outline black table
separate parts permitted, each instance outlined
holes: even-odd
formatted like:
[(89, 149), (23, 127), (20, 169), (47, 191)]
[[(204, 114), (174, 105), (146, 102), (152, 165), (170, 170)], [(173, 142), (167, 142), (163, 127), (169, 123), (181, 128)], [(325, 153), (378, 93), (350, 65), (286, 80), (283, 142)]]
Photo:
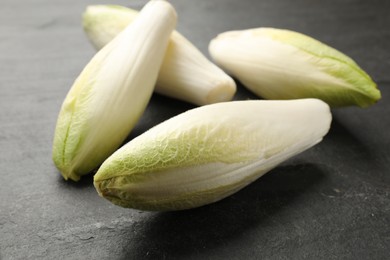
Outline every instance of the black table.
[[(73, 81), (95, 52), (84, 35), (80, 23), (81, 15), (87, 4), (108, 3), (102, 1), (50, 0), (1, 0), (0, 12), (0, 259), (9, 259), (211, 259), (388, 259), (390, 247), (390, 116), (390, 2), (386, 0), (348, 0), (344, 1), (280, 0), (276, 1), (234, 0), (203, 1), (179, 0), (172, 1), (179, 15), (178, 29), (206, 54), (209, 41), (219, 33), (228, 30), (264, 26), (292, 29), (312, 36), (340, 50), (355, 59), (377, 82), (383, 97), (379, 103), (367, 109), (353, 108), (333, 109), (333, 122), (330, 132), (319, 145), (287, 161), (238, 193), (215, 204), (181, 212), (146, 212), (118, 207), (99, 197), (92, 184), (92, 176), (85, 177), (78, 183), (64, 181), (51, 161), (51, 147), (55, 123), (60, 106)], [(157, 123), (194, 106), (154, 94), (147, 110), (129, 140)], [(235, 99), (256, 98), (240, 85)], [(116, 3), (140, 9), (146, 1), (117, 1)]]

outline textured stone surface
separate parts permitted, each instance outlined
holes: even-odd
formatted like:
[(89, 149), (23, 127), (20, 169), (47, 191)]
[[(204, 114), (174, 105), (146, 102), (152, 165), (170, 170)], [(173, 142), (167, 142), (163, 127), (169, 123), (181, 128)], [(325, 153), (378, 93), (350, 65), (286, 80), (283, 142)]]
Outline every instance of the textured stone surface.
[[(384, 98), (376, 105), (367, 109), (350, 108), (333, 110), (334, 119), (331, 130), (322, 143), (283, 164), (240, 192), (218, 203), (192, 210), (167, 213), (144, 212), (116, 207), (98, 196), (92, 184), (92, 177), (86, 177), (80, 183), (64, 182), (51, 160), (51, 143), (56, 119), (61, 103), (75, 78), (94, 53), (80, 27), (80, 15), (87, 4), (107, 3), (103, 1), (47, 0), (26, 1), (2, 0), (0, 14), (0, 259), (169, 259), (173, 258), (194, 259), (388, 259), (390, 239), (390, 134), (390, 72), (390, 30), (389, 1), (383, 0), (312, 1), (308, 0), (246, 1), (226, 0), (206, 1), (172, 0), (179, 14), (178, 29), (206, 54), (208, 42), (218, 33), (227, 30), (266, 26), (291, 29), (305, 33), (325, 42), (353, 57), (377, 82)], [(163, 120), (193, 106), (155, 95), (139, 125), (130, 135), (130, 139)], [(240, 85), (236, 99), (255, 98)], [(115, 3), (140, 8), (146, 1), (121, 1)]]

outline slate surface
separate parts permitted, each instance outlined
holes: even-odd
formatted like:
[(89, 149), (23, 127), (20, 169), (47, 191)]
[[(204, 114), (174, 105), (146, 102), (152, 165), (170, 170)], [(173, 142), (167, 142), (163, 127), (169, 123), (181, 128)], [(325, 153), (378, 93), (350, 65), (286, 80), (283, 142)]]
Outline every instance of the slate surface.
[[(203, 1), (179, 0), (172, 1), (179, 14), (178, 29), (207, 55), (207, 43), (218, 33), (227, 30), (266, 26), (291, 29), (305, 33), (329, 44), (351, 56), (375, 79), (384, 97), (378, 104), (367, 109), (351, 108), (332, 110), (334, 118), (331, 130), (322, 143), (283, 164), (240, 192), (218, 203), (192, 210), (167, 213), (145, 212), (117, 207), (97, 195), (92, 184), (92, 177), (86, 177), (80, 183), (64, 182), (51, 161), (51, 144), (56, 118), (62, 101), (75, 78), (94, 53), (80, 27), (80, 15), (88, 4), (106, 3), (102, 1), (50, 0), (2, 0), (0, 11), (0, 259), (385, 259), (389, 257), (390, 241), (389, 193), (390, 189), (390, 116), (390, 15), (390, 2), (386, 0), (366, 0), (324, 1), (314, 0), (240, 1), (233, 0)], [(130, 136), (130, 139), (163, 120), (193, 106), (155, 95), (140, 123)], [(146, 1), (118, 1), (114, 3), (139, 9)], [(236, 99), (255, 98), (240, 85)]]

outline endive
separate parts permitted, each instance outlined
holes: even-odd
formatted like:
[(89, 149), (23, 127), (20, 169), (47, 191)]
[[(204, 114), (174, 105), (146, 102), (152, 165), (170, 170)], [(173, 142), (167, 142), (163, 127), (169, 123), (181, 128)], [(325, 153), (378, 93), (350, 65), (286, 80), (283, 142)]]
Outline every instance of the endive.
[(327, 104), (317, 99), (304, 99), (300, 100), (276, 101), (235, 101), (219, 103), (196, 108), (183, 113), (160, 124), (134, 139), (119, 149), (103, 163), (94, 177), (94, 184), (99, 194), (117, 205), (145, 210), (178, 210), (196, 207), (217, 201), (239, 190), (255, 180), (285, 160), (303, 151), (320, 142), (329, 129), (331, 121), (331, 113)]
[(53, 146), (53, 160), (65, 179), (79, 180), (80, 176), (87, 174), (96, 168), (121, 145), (143, 112), (151, 96), (160, 66), (162, 62), (168, 43), (169, 37), (176, 23), (176, 12), (168, 2), (156, 0), (146, 4), (137, 19), (110, 43), (98, 52), (86, 66), (74, 83), (63, 103), (58, 117)]
[[(171, 37), (170, 43), (159, 74), (155, 91), (158, 93), (198, 105), (203, 105), (217, 102), (228, 101), (232, 99), (236, 91), (236, 85), (232, 78), (211, 62), (190, 42), (178, 32), (174, 31)], [(96, 49), (100, 49), (109, 42), (130, 23), (137, 17), (138, 13), (137, 11), (121, 6), (103, 5), (88, 6), (83, 16), (83, 26), (87, 36)]]
[(285, 99), (306, 98), (310, 97), (322, 99), (330, 105), (336, 107), (355, 105), (362, 107), (366, 107), (373, 104), (379, 100), (381, 95), (374, 82), (353, 60), (342, 53), (310, 37), (293, 31), (270, 28), (258, 28), (246, 30), (225, 32), (219, 35), (210, 42), (209, 51), (214, 61), (229, 73), (238, 79), (248, 88), (256, 94), (267, 99)]

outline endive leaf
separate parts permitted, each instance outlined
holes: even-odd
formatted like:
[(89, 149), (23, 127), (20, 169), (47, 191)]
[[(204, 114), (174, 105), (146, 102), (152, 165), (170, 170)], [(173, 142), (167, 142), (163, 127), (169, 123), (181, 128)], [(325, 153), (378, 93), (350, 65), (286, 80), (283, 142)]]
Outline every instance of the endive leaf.
[(79, 180), (80, 176), (87, 174), (96, 168), (121, 145), (143, 112), (151, 96), (158, 72), (168, 44), (169, 37), (176, 23), (176, 14), (173, 8), (168, 2), (156, 0), (148, 3), (143, 9), (136, 20), (112, 41), (96, 54), (77, 78), (64, 101), (58, 117), (53, 144), (53, 160), (65, 179)]
[(94, 184), (99, 194), (117, 205), (147, 210), (178, 210), (201, 206), (221, 199), (235, 192), (249, 184), (280, 163), (318, 143), (329, 130), (331, 119), (331, 115), (327, 104), (317, 99), (303, 99), (286, 101), (236, 101), (213, 104), (190, 110), (160, 124), (129, 142), (117, 151), (104, 162), (94, 177)]
[[(217, 102), (228, 101), (232, 99), (236, 91), (236, 85), (232, 78), (211, 62), (189, 41), (178, 32), (174, 31), (158, 77), (155, 92), (198, 105), (203, 105)], [(92, 44), (98, 49), (103, 47), (136, 18), (138, 12), (129, 8), (120, 6), (104, 5), (94, 5), (88, 6), (83, 16), (83, 25), (85, 33)]]
[(223, 68), (242, 82), (245, 86), (256, 94), (267, 99), (319, 98), (334, 107), (349, 106), (354, 105), (362, 107), (366, 107), (375, 103), (380, 99), (381, 95), (374, 82), (352, 59), (340, 52), (308, 36), (293, 31), (270, 28), (258, 28), (247, 30), (224, 32), (210, 42), (209, 51), (214, 60)]

